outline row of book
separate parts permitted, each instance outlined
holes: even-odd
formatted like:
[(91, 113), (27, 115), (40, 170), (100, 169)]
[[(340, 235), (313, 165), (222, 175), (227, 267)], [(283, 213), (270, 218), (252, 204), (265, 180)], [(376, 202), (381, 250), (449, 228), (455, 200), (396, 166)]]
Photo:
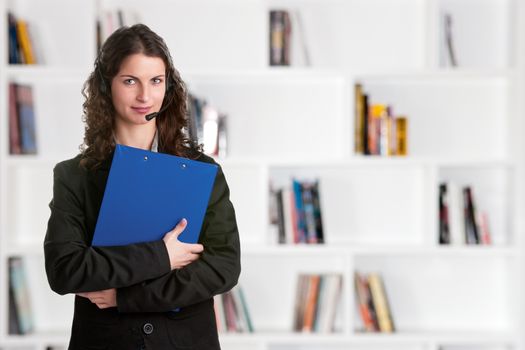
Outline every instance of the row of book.
[(9, 83), (9, 150), (10, 154), (36, 154), (37, 152), (35, 117), (32, 86), (14, 83)]
[(280, 188), (276, 190), (271, 189), (271, 207), (270, 219), (272, 224), (277, 227), (278, 242), (281, 244), (302, 243), (324, 243), (324, 238), (320, 197), (319, 181), (300, 181), (296, 179), (292, 179), (291, 187)]
[(218, 109), (208, 103), (205, 99), (199, 98), (192, 94), (189, 94), (188, 109), (189, 113), (188, 118), (189, 122), (188, 133), (190, 139), (195, 143), (203, 145), (203, 150), (206, 154), (223, 158), (227, 156), (227, 115), (218, 111)]
[(363, 331), (368, 332), (381, 332), (390, 333), (395, 331), (393, 319), (382, 277), (379, 273), (375, 272), (363, 274), (356, 271), (354, 274), (354, 279), (356, 294), (356, 299), (363, 326)]
[(12, 12), (8, 12), (8, 22), (7, 20), (8, 28), (8, 60), (9, 64), (32, 64), (39, 63), (38, 61), (34, 44), (37, 40), (34, 40), (35, 31), (30, 26), (26, 20), (16, 17)]
[(222, 294), (214, 296), (214, 304), (217, 326), (219, 332), (246, 332), (251, 333), (255, 331), (250, 316), (246, 300), (241, 286), (237, 285), (231, 290)]
[(335, 331), (335, 322), (340, 301), (342, 284), (342, 274), (300, 274), (298, 277), (294, 313), (294, 331), (309, 333), (331, 333)]
[(406, 156), (408, 153), (408, 121), (406, 116), (394, 115), (391, 105), (383, 104), (371, 103), (369, 95), (365, 93), (361, 84), (357, 83), (355, 86), (355, 154), (371, 155), (394, 156)]
[(474, 192), (472, 186), (460, 186), (453, 182), (444, 182), (439, 185), (439, 244), (491, 244), (491, 236), (487, 213), (478, 209), (474, 196)]
[(9, 276), (9, 321), (8, 330), (9, 334), (28, 334), (32, 332), (34, 328), (31, 301), (29, 295), (29, 289), (24, 262), (22, 258), (18, 257), (11, 257), (8, 262)]

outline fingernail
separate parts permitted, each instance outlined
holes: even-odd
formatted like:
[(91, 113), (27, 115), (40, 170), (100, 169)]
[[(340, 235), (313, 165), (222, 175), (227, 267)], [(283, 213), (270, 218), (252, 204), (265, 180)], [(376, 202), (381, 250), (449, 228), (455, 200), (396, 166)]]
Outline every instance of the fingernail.
[(186, 224), (187, 224), (187, 221), (184, 217), (181, 221), (181, 223)]

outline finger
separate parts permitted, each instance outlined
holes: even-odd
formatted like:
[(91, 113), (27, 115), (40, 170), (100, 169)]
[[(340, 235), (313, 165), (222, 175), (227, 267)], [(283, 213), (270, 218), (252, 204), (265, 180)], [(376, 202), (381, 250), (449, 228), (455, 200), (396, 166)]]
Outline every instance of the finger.
[(179, 222), (171, 232), (176, 237), (177, 237), (183, 232), (187, 225), (187, 220), (184, 218), (179, 221)]
[(204, 248), (202, 244), (194, 243), (187, 243), (181, 242), (182, 246), (183, 245), (187, 252), (192, 253), (202, 253), (204, 249)]
[(203, 245), (201, 244), (188, 244), (189, 248), (189, 252), (197, 254), (198, 253), (202, 253), (204, 249)]

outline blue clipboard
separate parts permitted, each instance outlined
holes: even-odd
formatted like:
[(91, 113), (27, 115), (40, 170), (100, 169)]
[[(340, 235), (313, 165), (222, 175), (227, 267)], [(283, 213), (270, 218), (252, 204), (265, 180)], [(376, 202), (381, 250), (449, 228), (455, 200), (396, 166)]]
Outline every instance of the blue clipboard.
[(159, 240), (183, 218), (187, 218), (187, 226), (178, 239), (187, 243), (197, 243), (218, 168), (215, 164), (206, 163), (166, 154), (153, 152), (117, 144), (111, 166), (92, 242), (92, 246), (114, 246)]

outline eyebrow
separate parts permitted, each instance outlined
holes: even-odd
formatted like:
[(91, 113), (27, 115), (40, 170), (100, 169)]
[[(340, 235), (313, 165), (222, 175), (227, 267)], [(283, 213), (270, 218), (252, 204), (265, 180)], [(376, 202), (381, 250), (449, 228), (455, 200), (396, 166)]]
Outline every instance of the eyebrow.
[[(127, 74), (123, 74), (118, 77), (127, 77), (139, 80), (139, 78), (135, 76)], [(154, 76), (150, 79), (157, 78), (165, 77), (165, 74), (161, 74), (159, 75)]]

